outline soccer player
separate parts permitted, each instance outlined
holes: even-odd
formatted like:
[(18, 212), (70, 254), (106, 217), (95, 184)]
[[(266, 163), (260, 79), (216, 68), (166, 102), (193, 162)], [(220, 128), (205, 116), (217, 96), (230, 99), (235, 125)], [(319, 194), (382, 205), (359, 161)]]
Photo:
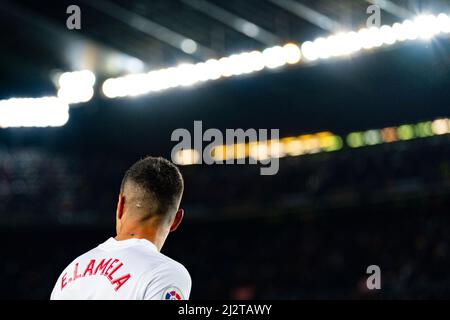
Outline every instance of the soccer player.
[(176, 166), (164, 158), (146, 157), (130, 167), (123, 178), (118, 199), (116, 214), (116, 229), (117, 235), (77, 258), (63, 271), (57, 281), (51, 294), (51, 300), (68, 299), (106, 299), (149, 300), (181, 300), (189, 298), (191, 283), (190, 275), (184, 266), (161, 253), (160, 251), (169, 233), (177, 229), (185, 213), (179, 207), (184, 187), (182, 175)]

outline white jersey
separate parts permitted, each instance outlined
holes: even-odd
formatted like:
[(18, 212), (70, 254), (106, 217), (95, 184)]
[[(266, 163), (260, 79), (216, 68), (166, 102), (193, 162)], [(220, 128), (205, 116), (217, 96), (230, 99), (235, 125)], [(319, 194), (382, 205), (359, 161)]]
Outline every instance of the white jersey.
[(183, 265), (158, 252), (156, 246), (146, 239), (129, 239), (121, 241), (110, 238), (105, 242), (77, 258), (64, 270), (58, 279), (51, 294), (51, 300), (63, 300), (76, 299), (83, 300), (90, 299), (111, 300), (115, 299), (132, 300), (183, 300), (189, 298), (191, 287), (191, 279), (189, 273)]

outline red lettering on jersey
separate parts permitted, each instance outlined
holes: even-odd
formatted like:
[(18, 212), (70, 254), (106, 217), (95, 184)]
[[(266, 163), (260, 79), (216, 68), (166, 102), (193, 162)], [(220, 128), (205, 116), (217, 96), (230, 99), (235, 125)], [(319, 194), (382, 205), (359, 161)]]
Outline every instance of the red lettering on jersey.
[(111, 284), (116, 285), (118, 285), (115, 287), (115, 291), (118, 291), (122, 285), (126, 283), (131, 276), (130, 274), (127, 274), (123, 276), (112, 281)]
[(113, 278), (112, 277), (115, 272), (121, 267), (123, 266), (123, 263), (121, 263), (115, 267), (107, 276), (107, 278), (111, 281), (113, 281)]
[(95, 270), (94, 275), (96, 275), (98, 271), (102, 271), (101, 274), (104, 274), (105, 270), (107, 266), (110, 262), (112, 259), (110, 258), (105, 264), (105, 259), (102, 259)]
[(62, 276), (61, 281), (61, 290), (64, 289), (64, 288), (67, 284), (67, 280), (66, 282), (67, 277), (67, 273), (66, 273)]
[(109, 265), (105, 272), (104, 273), (105, 276), (108, 276), (109, 271), (111, 270), (115, 263), (116, 263), (120, 260), (116, 259), (114, 259)]
[(91, 259), (89, 263), (84, 272), (83, 277), (87, 275), (88, 273), (88, 275), (92, 275), (94, 266), (95, 264), (95, 259)]
[(82, 277), (96, 275), (98, 274), (107, 277), (107, 278), (113, 286), (115, 286), (114, 290), (117, 291), (126, 283), (131, 276), (130, 274), (124, 275), (116, 279), (113, 278), (113, 276), (124, 264), (118, 259), (113, 259), (111, 258), (107, 260), (103, 259), (99, 262), (94, 271), (94, 268), (96, 263), (96, 259), (91, 259), (85, 269), (83, 273), (79, 273), (79, 262), (74, 264), (73, 277), (67, 278), (67, 272), (62, 275), (61, 280), (61, 291), (68, 284), (77, 280)]
[(75, 281), (77, 279), (82, 277), (82, 275), (80, 274), (78, 274), (78, 267), (79, 263), (76, 263), (74, 269), (74, 274), (73, 281)]

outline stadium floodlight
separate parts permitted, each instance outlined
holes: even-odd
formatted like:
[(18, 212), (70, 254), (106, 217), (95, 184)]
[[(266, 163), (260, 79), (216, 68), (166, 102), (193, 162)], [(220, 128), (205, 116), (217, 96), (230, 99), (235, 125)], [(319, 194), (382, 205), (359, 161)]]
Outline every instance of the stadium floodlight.
[(94, 94), (94, 89), (91, 87), (80, 86), (76, 87), (64, 87), (59, 89), (57, 94), (60, 99), (65, 101), (68, 103), (72, 104), (86, 102), (88, 101), (92, 98)]
[(416, 25), (410, 20), (406, 20), (402, 23), (402, 27), (403, 29), (407, 40), (413, 40), (417, 39), (418, 36), (417, 35)]
[[(332, 133), (328, 131), (314, 133), (295, 136), (284, 137), (280, 139), (255, 142), (230, 144), (228, 145), (218, 145), (212, 148), (211, 155), (214, 160), (219, 162), (229, 160), (250, 158), (257, 161), (261, 161), (270, 158), (277, 158), (294, 157), (323, 152), (331, 152), (340, 150), (344, 147), (344, 142), (341, 136)], [(441, 118), (433, 121), (420, 122), (415, 124), (403, 124), (396, 127), (387, 127), (380, 129), (371, 129), (364, 131), (349, 133), (346, 137), (346, 145), (351, 148), (356, 148), (372, 146), (382, 144), (428, 137), (439, 135), (450, 134), (450, 119), (446, 118)], [(180, 165), (189, 165), (198, 164), (201, 156), (199, 152), (193, 149), (185, 149), (178, 151), (175, 155), (175, 162)]]
[(372, 27), (368, 29), (364, 28), (358, 31), (359, 36), (359, 40), (361, 44), (361, 47), (367, 50), (368, 50), (379, 47), (383, 44), (383, 39), (382, 34), (380, 30), (381, 29), (376, 27)]
[(306, 134), (308, 135), (303, 135), (299, 137), (302, 144), (306, 153), (317, 153), (322, 151), (320, 145), (319, 137), (315, 134)]
[(92, 71), (88, 70), (80, 70), (82, 71), (66, 72), (62, 73), (59, 77), (58, 82), (59, 89), (58, 90), (58, 97), (62, 100), (69, 104), (81, 103), (89, 101), (94, 95), (94, 91), (93, 87), (95, 83), (96, 79), (95, 75)]
[(331, 52), (330, 47), (331, 41), (322, 37), (319, 37), (313, 42), (314, 46), (317, 51), (317, 54), (319, 58), (324, 59), (328, 58), (331, 56)]
[(200, 158), (200, 155), (198, 151), (193, 149), (182, 149), (184, 150), (179, 150), (174, 156), (174, 162), (179, 165), (190, 165), (198, 163)]
[(249, 145), (249, 158), (251, 158), (257, 161), (262, 161), (268, 159), (270, 155), (268, 144), (264, 142), (251, 142)]
[(395, 33), (392, 27), (387, 25), (385, 25), (380, 28), (380, 34), (382, 42), (386, 45), (391, 45), (395, 43), (397, 41)]
[(362, 48), (367, 49), (371, 49), (373, 46), (372, 39), (369, 34), (369, 30), (367, 28), (363, 28), (358, 31), (358, 41), (361, 45)]
[(441, 32), (446, 33), (450, 33), (450, 17), (447, 15), (442, 13), (437, 16), (437, 23)]
[(270, 143), (270, 149), (269, 147), (270, 157), (273, 158), (281, 158), (285, 156), (283, 145), (279, 140), (271, 140)]
[(406, 32), (405, 26), (404, 23), (394, 23), (392, 27), (392, 30), (393, 34), (397, 41), (402, 42), (406, 40), (407, 40), (408, 36)]
[(13, 98), (5, 100), (0, 100), (0, 127), (4, 128), (13, 127), (57, 127), (65, 125), (69, 118), (69, 107), (67, 103), (56, 97), (43, 97), (41, 98)]
[(177, 82), (174, 83), (174, 86), (189, 86), (194, 84), (199, 81), (198, 79), (198, 75), (196, 72), (196, 66), (192, 64), (182, 64), (177, 67), (176, 71), (177, 75)]
[[(257, 161), (265, 160), (269, 158), (275, 158), (294, 157), (323, 152), (331, 152), (341, 150), (345, 144), (342, 137), (327, 131), (297, 136), (284, 137), (280, 139), (255, 142), (220, 145), (213, 147), (211, 155), (215, 161), (224, 161), (232, 159), (240, 159), (251, 158)], [(387, 127), (380, 129), (371, 129), (364, 131), (352, 132), (347, 135), (345, 140), (347, 147), (356, 148), (372, 146), (382, 144), (428, 137), (439, 135), (450, 134), (450, 119), (446, 118), (441, 118), (433, 121), (420, 122), (415, 124), (403, 124), (396, 127)], [(175, 156), (175, 162), (180, 165), (190, 165), (199, 163), (200, 156), (199, 152), (193, 149), (185, 149), (177, 152)]]
[(366, 145), (374, 145), (378, 144), (382, 142), (381, 134), (379, 130), (368, 130), (363, 133), (363, 138)]
[(430, 121), (425, 121), (427, 122), (422, 122), (418, 123), (415, 125), (415, 129), (417, 137), (429, 137), (434, 135), (434, 134), (432, 130), (432, 122)]
[(397, 134), (400, 140), (409, 140), (415, 138), (414, 128), (412, 125), (406, 124), (404, 125), (402, 125), (397, 128)]
[(182, 86), (190, 86), (200, 82), (251, 73), (267, 68), (272, 69), (280, 67), (287, 64), (294, 64), (299, 62), (302, 56), (300, 48), (295, 43), (288, 43), (282, 47), (278, 46), (268, 48), (263, 51), (257, 51), (245, 52), (218, 59), (212, 59), (195, 64), (182, 64), (175, 67), (157, 70), (147, 73), (127, 75), (123, 77), (107, 79), (102, 86), (103, 93), (106, 97), (111, 98), (130, 96), (134, 96)]
[(336, 151), (342, 149), (343, 145), (343, 141), (341, 137), (336, 135), (330, 135), (323, 138), (321, 144), (324, 144), (320, 147), (326, 152), (331, 152)]
[(264, 58), (265, 64), (266, 67), (271, 69), (276, 68), (277, 68), (286, 64), (285, 56), (284, 55), (283, 48), (279, 46), (269, 48), (265, 49), (262, 53)]
[(301, 59), (301, 51), (299, 47), (295, 44), (293, 43), (289, 43), (283, 46), (283, 52), (285, 63), (290, 64), (294, 64), (298, 63)]
[[(184, 86), (189, 86), (202, 82), (246, 74), (262, 70), (279, 68), (287, 64), (297, 64), (304, 58), (306, 62), (337, 57), (344, 57), (363, 50), (371, 50), (383, 46), (388, 46), (408, 40), (423, 39), (428, 40), (440, 33), (450, 33), (450, 19), (448, 15), (442, 13), (436, 16), (428, 14), (421, 15), (412, 20), (406, 20), (401, 23), (395, 23), (391, 26), (385, 25), (378, 27), (363, 28), (358, 31), (342, 32), (325, 37), (320, 37), (312, 41), (306, 41), (300, 45), (289, 43), (283, 46), (274, 46), (261, 51), (244, 52), (217, 59), (212, 59), (195, 64), (185, 64), (170, 68), (157, 70), (147, 73), (108, 79), (103, 84), (102, 89), (105, 96), (111, 98), (133, 96)], [(185, 49), (194, 50), (194, 44), (186, 39), (184, 43)], [(84, 97), (88, 97), (87, 91)], [(80, 98), (84, 94), (79, 93)]]
[(206, 73), (207, 75), (206, 79), (209, 80), (216, 80), (220, 78), (221, 76), (220, 64), (218, 60), (214, 59), (210, 59), (205, 62)]
[(353, 52), (354, 48), (352, 46), (351, 39), (351, 35), (346, 33), (338, 33), (340, 34), (332, 35), (327, 38), (328, 44), (327, 46), (330, 51), (330, 56), (337, 57), (343, 55), (349, 54), (349, 53)]
[(304, 153), (304, 149), (302, 144), (300, 140), (296, 138), (292, 137), (287, 137), (289, 138), (283, 138), (282, 141), (282, 147), (285, 153), (290, 156), (296, 156), (301, 155)]
[(436, 17), (432, 15), (422, 15), (417, 17), (414, 21), (415, 28), (418, 38), (427, 40), (432, 38), (434, 36), (440, 32), (440, 28)]
[(361, 132), (353, 132), (349, 134), (348, 133), (346, 140), (348, 146), (352, 148), (356, 148), (364, 146), (364, 142), (363, 135)]
[(381, 129), (381, 136), (384, 144), (385, 143), (389, 143), (398, 141), (398, 137), (396, 128), (391, 127), (388, 127)]
[(307, 41), (303, 43), (301, 47), (301, 51), (303, 55), (307, 60), (312, 61), (317, 60), (319, 57), (316, 49), (313, 42), (309, 41)]
[(432, 131), (435, 135), (439, 135), (446, 134), (450, 132), (449, 123), (448, 119), (437, 119), (432, 122), (431, 127)]
[(67, 87), (79, 85), (83, 85), (92, 87), (95, 83), (95, 75), (92, 71), (88, 70), (81, 70), (83, 71), (66, 72), (62, 73), (58, 79), (58, 83), (60, 87)]

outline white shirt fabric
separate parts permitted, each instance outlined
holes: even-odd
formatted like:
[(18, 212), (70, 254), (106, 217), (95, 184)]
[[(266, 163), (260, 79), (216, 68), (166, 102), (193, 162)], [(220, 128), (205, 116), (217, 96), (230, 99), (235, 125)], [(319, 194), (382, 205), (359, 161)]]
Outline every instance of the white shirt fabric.
[(118, 299), (127, 300), (184, 300), (189, 298), (191, 287), (191, 278), (185, 267), (181, 264), (159, 252), (153, 243), (145, 239), (130, 239), (118, 241), (110, 237), (107, 241), (77, 258), (63, 271), (57, 281), (51, 294), (50, 300), (114, 300)]

